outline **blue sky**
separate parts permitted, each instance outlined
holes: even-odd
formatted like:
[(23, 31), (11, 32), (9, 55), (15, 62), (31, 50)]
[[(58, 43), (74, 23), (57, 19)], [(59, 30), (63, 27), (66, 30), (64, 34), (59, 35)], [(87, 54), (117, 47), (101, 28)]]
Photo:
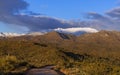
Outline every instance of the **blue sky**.
[(103, 14), (105, 11), (110, 9), (118, 5), (117, 2), (119, 1), (115, 0), (34, 0), (36, 1), (32, 0), (25, 0), (30, 3), (30, 5), (29, 10), (33, 10), (32, 11), (47, 15), (48, 16), (49, 16), (65, 19), (79, 19), (84, 16), (83, 15), (83, 14), (89, 12), (95, 12)]
[[(103, 14), (108, 10), (113, 9), (111, 8), (118, 7), (119, 5), (119, 0), (25, 0), (29, 5), (27, 9), (24, 11), (31, 11), (35, 13), (39, 13), (46, 16), (59, 18), (62, 19), (69, 20), (84, 19), (84, 17), (83, 19), (85, 13), (91, 12), (95, 12), (101, 14), (105, 15)], [(15, 29), (14, 27), (10, 26), (5, 23), (0, 22), (0, 32), (20, 32), (17, 30), (22, 28)]]

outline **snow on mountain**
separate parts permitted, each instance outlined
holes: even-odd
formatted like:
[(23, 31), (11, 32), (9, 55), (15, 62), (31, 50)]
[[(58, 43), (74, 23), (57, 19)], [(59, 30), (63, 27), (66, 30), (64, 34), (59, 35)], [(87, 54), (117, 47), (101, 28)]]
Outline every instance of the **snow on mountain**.
[(1, 32), (0, 35), (0, 37), (9, 37), (22, 36), (26, 34), (24, 34), (12, 33), (5, 32)]
[[(57, 29), (53, 29), (53, 31), (56, 31), (61, 33), (75, 34), (75, 35), (80, 35), (85, 33), (95, 33), (99, 31), (93, 28), (88, 28), (88, 27), (85, 27), (85, 28), (66, 28), (65, 30), (64, 28), (57, 28)], [(4, 32), (0, 32), (0, 37), (17, 37), (17, 36), (24, 36), (24, 35), (28, 35), (29, 36), (30, 35), (30, 36), (38, 36), (38, 35), (44, 35), (45, 34), (45, 32), (43, 33), (42, 32), (32, 32), (32, 33), (27, 33), (27, 34), (18, 34), (18, 33), (7, 33), (7, 32), (4, 33)], [(46, 33), (47, 33), (47, 32)]]
[(14, 37), (27, 35), (34, 36), (43, 35), (44, 33), (39, 32), (35, 32), (24, 34), (13, 33), (5, 32), (0, 32), (0, 37)]
[(61, 33), (68, 33), (78, 35), (86, 33), (95, 33), (99, 31), (93, 28), (86, 27), (82, 28), (80, 27), (78, 28), (67, 28), (63, 29), (65, 28), (58, 28), (53, 30)]
[(44, 35), (46, 33), (38, 32), (34, 32), (26, 34), (27, 35), (33, 36)]

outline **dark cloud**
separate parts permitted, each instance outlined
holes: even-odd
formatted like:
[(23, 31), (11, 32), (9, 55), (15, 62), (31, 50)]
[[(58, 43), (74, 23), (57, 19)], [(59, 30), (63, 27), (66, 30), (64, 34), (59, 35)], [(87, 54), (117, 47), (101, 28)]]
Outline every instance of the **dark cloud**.
[(28, 5), (29, 4), (22, 0), (0, 0), (0, 15), (5, 14), (13, 14), (15, 12), (19, 12), (19, 10), (22, 10), (27, 8)]
[(21, 10), (26, 10), (29, 4), (27, 3), (23, 0), (0, 0), (0, 21), (12, 25), (27, 27), (30, 31), (40, 31), (59, 28), (63, 28), (80, 27), (90, 27), (95, 28), (100, 30), (104, 29), (111, 30), (120, 30), (120, 25), (119, 27), (120, 22), (117, 20), (113, 18), (120, 18), (120, 12), (119, 8), (115, 9), (117, 8), (111, 10), (104, 15), (98, 14), (100, 13), (91, 12), (86, 15), (86, 18), (90, 20), (80, 21), (67, 21), (55, 18), (48, 17), (41, 15), (43, 14), (36, 13), (29, 11), (27, 13), (23, 14), (20, 13)]
[[(93, 24), (93, 26), (96, 25), (98, 26), (95, 26), (100, 28), (98, 29), (105, 30), (120, 30), (120, 24), (119, 26), (120, 22), (118, 19), (120, 18), (120, 8), (115, 8), (109, 11), (103, 15), (102, 15), (98, 13), (92, 12), (87, 14), (87, 18), (91, 20), (92, 20)], [(95, 25), (95, 23), (96, 23), (96, 24)]]
[(108, 15), (113, 18), (114, 18), (118, 19), (116, 18), (120, 19), (120, 7), (116, 7), (118, 8), (113, 8), (113, 9), (105, 13)]
[[(13, 25), (23, 26), (26, 27), (31, 31), (38, 31), (50, 29), (61, 28), (73, 27), (77, 25), (74, 25), (65, 21), (58, 19), (49, 17), (41, 16), (41, 14), (32, 12), (31, 11), (27, 11), (27, 13), (23, 14), (19, 13), (19, 11), (24, 10), (26, 10), (27, 6), (28, 8), (28, 3), (24, 2), (26, 1), (20, 0), (0, 0), (0, 21), (1, 21), (8, 24)], [(26, 14), (28, 15), (25, 15)]]
[(71, 24), (66, 22), (62, 22), (62, 20), (59, 20), (54, 18), (46, 17), (41, 17), (39, 16), (35, 17), (37, 16), (23, 15), (5, 15), (1, 17), (0, 20), (3, 22), (10, 24), (16, 25), (23, 26), (27, 27), (30, 31), (38, 31), (45, 30), (49, 29), (62, 28), (75, 27)]
[[(20, 23), (24, 23), (24, 24), (19, 24), (19, 25), (22, 25), (28, 27), (31, 31), (40, 31), (40, 30), (53, 29), (55, 28), (61, 27), (61, 28), (67, 28), (67, 27), (70, 27), (69, 24), (66, 23), (64, 23), (58, 20), (53, 18), (50, 18), (50, 17), (40, 17), (40, 16), (37, 16), (37, 17), (36, 16), (28, 16), (28, 15), (23, 15), (23, 16), (17, 15), (16, 18), (17, 20), (20, 21)], [(17, 24), (18, 24), (18, 23)]]
[[(28, 7), (28, 3), (24, 2), (26, 1), (20, 0), (0, 0), (0, 21), (10, 24), (15, 25), (24, 26), (30, 29), (30, 31), (38, 31), (46, 29), (53, 29), (58, 27), (62, 27), (63, 28), (68, 27), (68, 24), (67, 23), (63, 23), (59, 20), (53, 18), (47, 17), (36, 17), (42, 14), (36, 13), (30, 12), (32, 11), (27, 12), (27, 15), (21, 15), (20, 16), (19, 11), (24, 10)], [(30, 16), (33, 15), (35, 16)], [(18, 14), (15, 14), (16, 13)]]
[(86, 18), (91, 19), (101, 19), (99, 20), (107, 19), (105, 17), (95, 12), (89, 12), (88, 14), (87, 12)]
[(112, 19), (109, 17), (105, 15), (102, 15), (98, 13), (92, 12), (91, 12), (87, 14), (87, 18), (93, 20), (100, 21), (104, 23), (109, 23), (107, 24), (111, 23), (110, 24), (112, 23)]

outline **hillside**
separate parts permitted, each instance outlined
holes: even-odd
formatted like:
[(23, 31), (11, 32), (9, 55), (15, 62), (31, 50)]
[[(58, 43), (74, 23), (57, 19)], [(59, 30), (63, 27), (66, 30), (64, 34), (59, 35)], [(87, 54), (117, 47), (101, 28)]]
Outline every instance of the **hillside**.
[(57, 67), (53, 68), (62, 72), (67, 75), (94, 75), (92, 74), (101, 75), (119, 75), (120, 73), (120, 55), (119, 57), (120, 51), (120, 45), (119, 47), (120, 41), (120, 32), (112, 31), (101, 31), (97, 33), (92, 33), (84, 34), (80, 36), (75, 36), (71, 34), (65, 34), (57, 32), (52, 32), (42, 35), (35, 36), (27, 35), (18, 37), (6, 38), (2, 38), (0, 41), (0, 55), (1, 59), (0, 64), (0, 73), (4, 75), (4, 74), (13, 75), (17, 75), (21, 74), (23, 75), (26, 70), (33, 68), (38, 68), (49, 65), (53, 65)]
[(105, 56), (110, 57), (115, 57), (116, 59), (116, 57), (120, 58), (119, 54), (120, 52), (120, 45), (119, 47), (120, 41), (120, 32), (112, 31), (102, 31), (100, 32), (91, 34), (87, 34), (80, 36), (77, 38), (78, 42), (77, 41), (78, 44), (77, 45), (78, 49), (83, 50), (90, 53), (90, 54), (97, 55), (98, 56), (99, 54), (102, 58), (102, 56), (105, 57)]

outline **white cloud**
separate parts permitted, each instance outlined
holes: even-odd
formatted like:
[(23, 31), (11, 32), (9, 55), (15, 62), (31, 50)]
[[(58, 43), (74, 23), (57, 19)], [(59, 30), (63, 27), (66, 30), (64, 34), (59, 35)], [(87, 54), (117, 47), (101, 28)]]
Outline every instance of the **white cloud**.
[(53, 30), (56, 31), (64, 33), (70, 33), (78, 35), (82, 33), (95, 33), (99, 31), (93, 28), (86, 27), (80, 28), (82, 27), (78, 27), (76, 28), (67, 28), (63, 29), (65, 28), (58, 28)]

